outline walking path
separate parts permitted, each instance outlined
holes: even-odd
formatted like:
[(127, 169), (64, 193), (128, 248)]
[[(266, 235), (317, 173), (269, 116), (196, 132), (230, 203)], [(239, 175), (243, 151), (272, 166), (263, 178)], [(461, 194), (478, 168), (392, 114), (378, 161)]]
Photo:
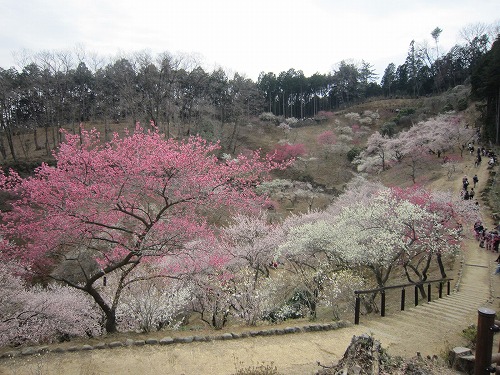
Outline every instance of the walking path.
[[(419, 352), (424, 356), (445, 354), (447, 350), (463, 341), (460, 336), (461, 331), (468, 326), (477, 323), (477, 310), (483, 306), (499, 311), (498, 288), (500, 275), (492, 275), (497, 255), (479, 247), (471, 233), (465, 243), (464, 257), (458, 280), (454, 280), (455, 289), (451, 295), (429, 303), (425, 302), (414, 308), (408, 308), (403, 312), (387, 312), (386, 318), (361, 318), (361, 324), (329, 331), (309, 332), (269, 336), (258, 336), (241, 339), (221, 340), (183, 344), (134, 346), (133, 348), (122, 347), (110, 349), (46, 354), (37, 356), (23, 356), (0, 360), (0, 375), (47, 374), (82, 374), (86, 375), (125, 374), (177, 374), (193, 375), (208, 374), (233, 374), (239, 369), (262, 365), (274, 365), (282, 374), (297, 375), (312, 374), (319, 370), (318, 362), (327, 365), (341, 358), (354, 335), (370, 334), (380, 341), (390, 354), (411, 357)], [(486, 174), (481, 173), (480, 182), (486, 182)]]

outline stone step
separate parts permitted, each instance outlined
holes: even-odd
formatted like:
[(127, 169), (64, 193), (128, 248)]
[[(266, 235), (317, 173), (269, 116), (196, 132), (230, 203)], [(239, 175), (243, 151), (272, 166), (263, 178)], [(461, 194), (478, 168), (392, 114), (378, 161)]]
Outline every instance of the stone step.
[(447, 312), (429, 309), (426, 310), (422, 309), (415, 309), (405, 313), (405, 317), (416, 317), (417, 321), (428, 320), (442, 320), (459, 322), (462, 321), (467, 314), (454, 312)]
[(408, 319), (403, 316), (397, 318), (393, 317), (387, 317), (379, 319), (370, 320), (366, 325), (371, 329), (372, 328), (378, 329), (382, 331), (399, 332), (406, 332), (404, 333), (399, 334), (404, 336), (408, 332), (412, 332), (412, 336), (416, 331), (423, 335), (433, 335), (436, 331), (432, 325), (422, 325), (422, 320), (418, 320), (418, 321), (414, 318)]

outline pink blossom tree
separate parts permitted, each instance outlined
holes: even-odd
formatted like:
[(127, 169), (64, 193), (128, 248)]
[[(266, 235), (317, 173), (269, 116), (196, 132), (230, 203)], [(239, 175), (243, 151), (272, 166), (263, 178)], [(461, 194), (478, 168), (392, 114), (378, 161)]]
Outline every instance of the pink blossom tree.
[[(193, 272), (224, 261), (219, 255), (211, 253), (203, 244), (213, 239), (215, 226), (222, 218), (238, 212), (259, 210), (266, 198), (255, 195), (254, 188), (273, 168), (285, 168), (287, 164), (261, 158), (258, 152), (227, 161), (217, 159), (220, 146), (196, 137), (181, 141), (166, 139), (156, 131), (137, 128), (135, 133), (121, 138), (116, 134), (110, 142), (102, 144), (96, 131), (82, 131), (81, 136), (64, 133), (66, 140), (54, 154), (56, 166), (41, 165), (32, 177), (23, 179), (13, 172), (0, 174), (0, 187), (14, 197), (10, 211), (1, 213), (1, 257), (18, 259), (33, 273), (52, 277), (86, 293), (93, 298), (104, 314), (106, 332), (113, 332), (117, 329), (116, 314), (123, 288), (133, 281), (128, 278), (141, 263), (162, 260), (163, 270), (158, 276), (175, 275), (184, 272)], [(52, 273), (54, 267), (69, 258), (76, 262), (78, 273), (69, 277), (63, 273)], [(106, 276), (115, 273), (119, 275), (110, 300), (104, 298), (98, 287), (105, 283)]]
[(284, 144), (278, 144), (273, 148), (275, 149), (268, 154), (268, 158), (273, 158), (271, 159), (278, 162), (282, 162), (292, 160), (298, 157), (307, 154), (306, 149), (304, 144), (291, 144), (288, 143)]
[(337, 137), (333, 131), (329, 130), (326, 130), (322, 133), (317, 136), (316, 141), (320, 146), (325, 146), (327, 147), (333, 145), (338, 142), (337, 141)]

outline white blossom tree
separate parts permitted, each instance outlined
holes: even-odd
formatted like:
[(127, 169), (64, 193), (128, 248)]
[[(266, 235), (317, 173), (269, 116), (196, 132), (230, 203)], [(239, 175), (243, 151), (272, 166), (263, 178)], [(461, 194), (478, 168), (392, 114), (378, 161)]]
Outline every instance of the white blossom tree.
[(0, 268), (0, 282), (2, 286), (0, 290), (0, 345), (14, 345), (47, 343), (82, 336), (96, 336), (102, 333), (100, 321), (102, 317), (97, 308), (89, 300), (85, 294), (72, 288), (53, 284), (47, 287), (27, 285), (23, 280), (15, 275), (15, 266), (11, 263), (1, 263)]

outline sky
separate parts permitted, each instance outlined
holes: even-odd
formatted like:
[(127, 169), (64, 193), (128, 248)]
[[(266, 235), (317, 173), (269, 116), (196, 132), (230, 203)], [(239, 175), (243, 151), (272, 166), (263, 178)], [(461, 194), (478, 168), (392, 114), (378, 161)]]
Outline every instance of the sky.
[(456, 44), (464, 43), (458, 32), (465, 26), (478, 23), (491, 24), (500, 21), (500, 0), (243, 0), (0, 0), (0, 68), (22, 67), (22, 56), (45, 51), (53, 52), (83, 50), (103, 57), (110, 61), (118, 57), (126, 57), (138, 52), (147, 52), (154, 56), (164, 52), (177, 56), (195, 57), (208, 72), (222, 67), (230, 76), (236, 72), (256, 81), (260, 72), (272, 72), (277, 75), (292, 68), (310, 76), (317, 72), (323, 74), (331, 72), (343, 60), (355, 63), (368, 62), (380, 78), (389, 63), (403, 65), (411, 40), (435, 47), (431, 32), (437, 27), (443, 30), (438, 40), (439, 52), (446, 53)]

